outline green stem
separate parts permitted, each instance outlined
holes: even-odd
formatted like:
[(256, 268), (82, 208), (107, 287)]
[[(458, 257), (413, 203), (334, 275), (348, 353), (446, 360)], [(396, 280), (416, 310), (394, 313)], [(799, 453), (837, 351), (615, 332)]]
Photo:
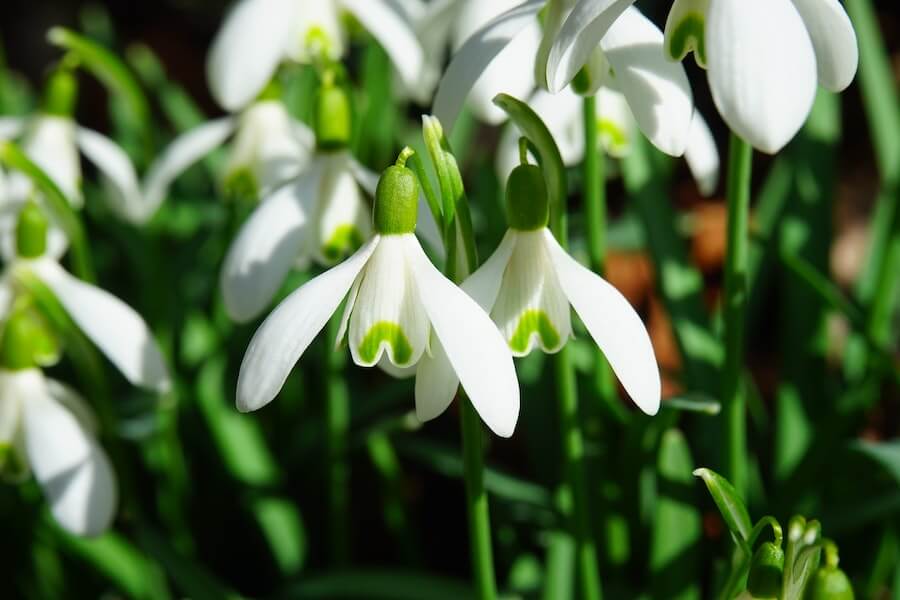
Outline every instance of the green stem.
[(741, 388), (744, 336), (744, 320), (747, 295), (746, 284), (748, 257), (748, 230), (752, 147), (733, 133), (730, 144), (727, 186), (728, 215), (723, 300), (725, 362), (722, 377), (722, 399), (726, 446), (725, 473), (741, 496), (745, 495), (747, 478), (746, 423), (745, 398)]
[(336, 314), (329, 322), (326, 340), (325, 356), (327, 449), (329, 504), (329, 513), (328, 518), (331, 558), (333, 565), (346, 565), (350, 560), (350, 535), (348, 527), (349, 507), (349, 465), (347, 454), (350, 417), (349, 394), (343, 376), (343, 356), (332, 349), (340, 325), (340, 314)]

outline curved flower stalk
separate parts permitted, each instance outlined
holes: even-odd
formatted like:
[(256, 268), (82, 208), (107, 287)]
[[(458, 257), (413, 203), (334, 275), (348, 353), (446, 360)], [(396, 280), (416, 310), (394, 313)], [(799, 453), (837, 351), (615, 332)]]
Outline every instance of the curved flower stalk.
[(411, 28), (399, 13), (385, 0), (240, 0), (226, 18), (211, 48), (207, 63), (207, 75), (213, 96), (225, 110), (237, 111), (259, 95), (282, 61), (289, 60), (304, 63), (339, 61), (345, 53), (348, 35), (343, 12), (349, 12), (384, 47), (404, 81), (412, 88), (422, 73), (423, 52)]
[(144, 207), (143, 220), (149, 219), (163, 202), (173, 181), (195, 163), (230, 140), (229, 156), (222, 180), (223, 186), (229, 193), (255, 199), (271, 194), (275, 188), (298, 175), (308, 166), (316, 138), (309, 127), (290, 116), (274, 85), (261, 98), (238, 113), (202, 124), (175, 138), (150, 167), (143, 181)]
[[(582, 98), (567, 87), (558, 94), (551, 94), (542, 90), (535, 92), (528, 104), (546, 124), (558, 145), (566, 167), (574, 167), (582, 163), (585, 150), (585, 135), (582, 112)], [(638, 134), (636, 122), (624, 95), (602, 86), (596, 93), (597, 100), (596, 123), (599, 141), (603, 150), (612, 158), (624, 158), (631, 152), (634, 136)], [(712, 133), (699, 111), (695, 109), (685, 150), (684, 157), (701, 193), (709, 197), (719, 184), (720, 158)], [(519, 139), (522, 134), (516, 124), (509, 122), (502, 133), (496, 156), (496, 168), (501, 181), (505, 181), (514, 168), (519, 164)]]
[[(41, 110), (30, 117), (0, 117), (0, 140), (19, 140), (26, 155), (52, 179), (77, 209), (83, 205), (82, 184), (82, 173), (79, 153), (95, 165), (105, 180), (107, 196), (112, 209), (124, 219), (133, 223), (140, 222), (145, 209), (136, 171), (128, 155), (114, 141), (95, 131), (78, 125), (72, 115), (77, 90), (74, 75), (62, 68), (50, 76)], [(31, 180), (21, 174), (12, 173), (4, 201), (21, 205), (36, 192)]]
[(759, 150), (772, 154), (778, 151), (793, 138), (810, 113), (818, 84), (830, 91), (839, 92), (846, 88), (855, 76), (858, 60), (857, 40), (851, 21), (838, 0), (766, 0), (750, 2), (739, 0), (675, 0), (668, 17), (665, 30), (666, 52), (671, 60), (681, 61), (690, 51), (694, 53), (696, 62), (706, 69), (713, 98), (722, 117), (733, 131)]
[(615, 90), (624, 96), (639, 128), (656, 147), (667, 154), (678, 156), (684, 153), (689, 137), (693, 115), (692, 93), (683, 67), (666, 60), (663, 50), (664, 34), (628, 0), (583, 0), (579, 2), (531, 0), (515, 7), (498, 16), (469, 38), (456, 54), (448, 67), (435, 98), (434, 111), (450, 130), (460, 109), (482, 72), (493, 64), (500, 52), (527, 34), (538, 12), (548, 6), (542, 39), (517, 53), (516, 59), (533, 71), (534, 80), (552, 93), (559, 93), (582, 72), (583, 77), (578, 86), (579, 94), (592, 95), (602, 86)]
[(40, 485), (57, 522), (68, 531), (77, 535), (92, 536), (101, 534), (108, 528), (115, 514), (118, 498), (116, 479), (108, 457), (96, 440), (96, 421), (90, 408), (77, 393), (61, 383), (45, 377), (39, 368), (11, 369), (0, 366), (0, 472), (16, 480), (25, 479), (31, 472)]
[[(661, 386), (659, 371), (648, 333), (639, 316), (620, 292), (599, 276), (577, 262), (558, 243), (548, 228), (549, 213), (546, 186), (540, 167), (522, 164), (513, 171), (507, 185), (507, 208), (509, 229), (495, 252), (462, 284), (462, 288), (487, 312), (498, 326), (514, 356), (526, 356), (536, 347), (547, 353), (557, 353), (572, 336), (570, 309), (574, 309), (603, 353), (628, 394), (642, 411), (651, 415), (656, 414), (660, 406)], [(428, 398), (427, 402), (416, 403), (419, 419), (427, 419), (443, 411), (455, 395), (458, 382), (443, 353), (443, 347), (435, 345), (430, 357), (423, 359), (417, 372), (416, 389), (417, 398)]]
[[(414, 234), (419, 193), (416, 177), (404, 164), (410, 153), (404, 150), (395, 166), (389, 167), (378, 182), (374, 214), (375, 235), (350, 258), (296, 290), (271, 313), (253, 337), (242, 362), (237, 389), (237, 405), (240, 411), (257, 410), (276, 397), (294, 364), (347, 296), (337, 342), (347, 338), (354, 363), (369, 367), (385, 362), (402, 369), (417, 365), (440, 343), (456, 376), (460, 379), (482, 419), (498, 436), (511, 436), (518, 416), (519, 391), (511, 356), (504, 340), (483, 310), (467, 295), (436, 269), (426, 256)], [(430, 395), (422, 395), (417, 383), (416, 404), (418, 413), (434, 418), (443, 411), (421, 405), (433, 401)]]

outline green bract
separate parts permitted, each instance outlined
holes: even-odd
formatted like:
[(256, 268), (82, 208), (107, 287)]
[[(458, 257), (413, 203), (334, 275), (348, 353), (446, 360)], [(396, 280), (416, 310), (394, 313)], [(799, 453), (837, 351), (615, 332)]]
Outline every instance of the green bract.
[(547, 226), (549, 218), (549, 207), (547, 189), (542, 170), (534, 165), (521, 164), (514, 168), (508, 179), (506, 191), (506, 200), (507, 220), (510, 228), (522, 231), (531, 231), (541, 229)]
[(418, 198), (419, 190), (418, 181), (413, 171), (405, 166), (405, 158), (402, 153), (398, 164), (388, 167), (380, 178), (376, 190), (374, 209), (374, 226), (376, 231), (381, 234), (404, 234), (413, 233), (416, 227)]
[(25, 258), (36, 258), (42, 256), (46, 250), (46, 244), (48, 224), (46, 218), (35, 202), (27, 202), (19, 214), (16, 229), (16, 247), (18, 256)]

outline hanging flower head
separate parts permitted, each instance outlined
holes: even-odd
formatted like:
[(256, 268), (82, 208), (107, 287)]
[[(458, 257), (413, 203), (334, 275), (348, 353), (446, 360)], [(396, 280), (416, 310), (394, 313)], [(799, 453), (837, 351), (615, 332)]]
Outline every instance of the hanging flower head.
[(210, 88), (216, 100), (227, 110), (236, 111), (256, 97), (271, 78), (282, 61), (289, 60), (305, 63), (339, 61), (345, 53), (348, 36), (344, 12), (352, 14), (375, 38), (385, 49), (405, 82), (413, 86), (422, 72), (423, 52), (410, 27), (386, 0), (240, 0), (228, 16), (212, 45), (207, 64), (207, 72)]
[[(389, 167), (378, 182), (374, 212), (374, 236), (348, 259), (296, 290), (273, 311), (252, 338), (241, 366), (237, 392), (237, 407), (243, 411), (257, 410), (276, 397), (294, 364), (347, 296), (337, 342), (347, 339), (354, 363), (368, 367), (385, 362), (402, 369), (416, 365), (440, 343), (452, 369), (486, 424), (498, 435), (511, 436), (518, 416), (519, 391), (511, 356), (499, 332), (481, 308), (431, 264), (414, 234), (419, 194), (417, 178), (404, 164), (411, 151), (404, 151), (395, 166)], [(439, 410), (424, 405), (435, 399), (416, 382), (417, 413), (436, 417), (450, 401)]]
[(762, 151), (774, 154), (791, 140), (805, 121), (812, 107), (818, 82), (829, 91), (838, 92), (846, 88), (855, 76), (858, 60), (857, 40), (851, 21), (838, 0), (675, 0), (668, 17), (665, 32), (665, 48), (670, 60), (681, 60), (692, 50), (698, 64), (706, 69), (714, 101), (724, 120), (734, 132)]
[[(549, 211), (545, 179), (539, 167), (526, 164), (523, 146), (523, 163), (514, 169), (507, 184), (506, 200), (509, 229), (495, 252), (462, 284), (462, 288), (489, 314), (499, 328), (511, 352), (516, 356), (526, 356), (536, 347), (547, 353), (557, 353), (572, 335), (570, 307), (579, 315), (591, 336), (603, 352), (626, 391), (642, 411), (652, 415), (658, 411), (661, 392), (660, 376), (649, 335), (639, 316), (620, 292), (602, 278), (578, 263), (561, 247), (548, 228)], [(444, 407), (455, 395), (458, 382), (443, 355), (443, 348), (433, 348), (432, 358), (423, 360), (417, 372), (417, 394), (428, 392), (432, 399), (429, 406)]]

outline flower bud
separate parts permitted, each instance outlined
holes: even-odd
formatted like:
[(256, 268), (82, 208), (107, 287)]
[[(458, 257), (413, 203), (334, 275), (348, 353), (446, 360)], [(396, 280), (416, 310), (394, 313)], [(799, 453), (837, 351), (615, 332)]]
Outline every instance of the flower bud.
[(387, 168), (379, 180), (376, 190), (374, 208), (374, 226), (376, 231), (381, 234), (405, 234), (414, 232), (417, 220), (418, 196), (418, 181), (414, 172), (405, 166), (406, 158), (411, 154), (411, 150), (405, 149), (401, 154), (396, 164)]
[(847, 576), (841, 569), (831, 566), (825, 566), (818, 569), (809, 582), (806, 589), (805, 600), (854, 600), (854, 595), (852, 586)]
[(30, 201), (25, 204), (19, 214), (16, 229), (16, 243), (17, 255), (23, 258), (36, 258), (41, 256), (46, 252), (48, 223), (46, 218), (36, 202)]
[(549, 204), (546, 184), (542, 171), (537, 165), (521, 164), (514, 168), (508, 179), (506, 190), (506, 198), (507, 220), (510, 228), (521, 231), (533, 231), (546, 227), (549, 220)]
[(68, 68), (57, 68), (50, 75), (46, 83), (42, 105), (43, 112), (50, 115), (68, 117), (73, 114), (77, 98), (78, 86), (76, 76)]
[(327, 78), (319, 91), (316, 101), (314, 122), (317, 147), (322, 150), (331, 151), (346, 148), (349, 143), (351, 135), (352, 112), (349, 97), (344, 89)]
[(778, 598), (781, 591), (785, 556), (783, 550), (771, 542), (765, 542), (759, 546), (753, 557), (748, 578), (747, 590), (753, 598)]

